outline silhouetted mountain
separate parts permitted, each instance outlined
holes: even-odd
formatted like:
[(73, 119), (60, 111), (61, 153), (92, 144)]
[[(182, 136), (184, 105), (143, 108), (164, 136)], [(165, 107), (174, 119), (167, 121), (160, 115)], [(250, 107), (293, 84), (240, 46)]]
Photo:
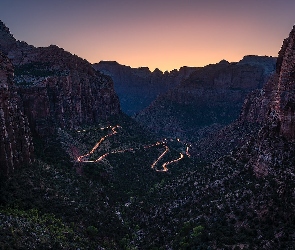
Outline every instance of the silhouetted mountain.
[(17, 42), (13, 36), (10, 32), (9, 28), (0, 20), (0, 51), (2, 51), (2, 53), (6, 54), (11, 50), (17, 46)]
[(166, 93), (170, 89), (178, 85), (183, 80), (188, 77), (190, 73), (194, 71), (197, 68), (191, 67), (183, 67), (177, 70), (163, 72), (156, 68), (152, 73), (147, 67), (136, 68), (132, 68), (128, 66), (120, 65), (119, 63), (111, 61), (102, 61), (93, 65), (94, 68), (109, 76), (111, 76), (114, 82), (114, 87), (119, 97), (122, 111), (131, 116), (134, 115), (148, 106), (160, 94)]

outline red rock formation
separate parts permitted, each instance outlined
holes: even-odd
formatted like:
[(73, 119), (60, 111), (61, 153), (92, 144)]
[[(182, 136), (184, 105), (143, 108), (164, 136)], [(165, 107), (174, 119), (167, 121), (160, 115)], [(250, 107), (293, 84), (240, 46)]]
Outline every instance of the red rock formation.
[(32, 160), (33, 145), (31, 139), (27, 118), (23, 113), (21, 108), (22, 104), (13, 84), (13, 66), (7, 57), (0, 53), (0, 174), (6, 176), (11, 174), (16, 169), (24, 165), (31, 164)]
[(288, 38), (284, 42), (281, 50), (279, 53), (279, 62), (277, 69), (279, 76), (277, 88), (278, 93), (276, 97), (275, 101), (277, 105), (275, 108), (279, 113), (280, 125), (280, 133), (286, 137), (291, 139), (295, 139), (295, 25)]
[(0, 51), (1, 51), (6, 54), (12, 49), (16, 47), (17, 45), (17, 43), (13, 36), (12, 36), (8, 27), (6, 27), (4, 23), (0, 20)]
[(147, 67), (133, 68), (125, 66), (113, 61), (101, 61), (101, 62), (94, 64), (93, 67), (107, 75), (111, 76), (114, 81), (114, 86), (120, 100), (122, 111), (131, 116), (136, 114), (148, 106), (157, 96), (166, 92), (170, 89), (180, 84), (181, 81), (189, 76), (189, 74), (197, 69), (194, 67), (183, 67), (177, 70), (163, 72), (156, 68), (152, 73)]
[[(248, 141), (242, 150), (238, 151), (240, 155), (247, 155), (248, 161), (247, 165), (254, 173), (258, 177), (263, 177), (269, 175), (274, 175), (281, 164), (292, 165), (294, 153), (295, 125), (295, 25), (288, 38), (284, 40), (283, 44), (278, 56), (277, 64), (275, 73), (264, 86), (262, 90), (257, 90), (251, 93), (245, 101), (239, 120), (234, 124), (228, 127), (232, 131), (237, 131), (240, 125), (241, 131), (245, 131), (245, 124), (257, 124), (260, 128), (258, 134), (252, 133), (252, 137), (242, 132), (242, 137), (244, 142)], [(289, 169), (290, 173), (294, 170)]]
[[(39, 48), (35, 49), (21, 60), (27, 62), (22, 64), (17, 68), (20, 72), (16, 76), (17, 79), (23, 79), (26, 81), (20, 85), (18, 90), (23, 100), (26, 114), (28, 115), (32, 128), (42, 135), (48, 132), (48, 128), (53, 129), (57, 127), (66, 128), (73, 128), (81, 125), (90, 124), (94, 124), (120, 112), (120, 107), (118, 98), (114, 90), (112, 80), (96, 71), (92, 67), (90, 63), (55, 46), (51, 46), (47, 48)], [(35, 72), (37, 65), (39, 70), (48, 76), (40, 76)], [(32, 70), (23, 70), (29, 65), (33, 65)]]
[(24, 103), (24, 110), (29, 119), (31, 129), (40, 135), (44, 135), (54, 131), (57, 127), (66, 128), (73, 128), (81, 125), (90, 124), (94, 124), (111, 116), (120, 112), (120, 106), (118, 98), (114, 90), (111, 78), (103, 75), (94, 69), (90, 63), (54, 45), (47, 47), (36, 48), (23, 42), (16, 41), (10, 33), (8, 28), (0, 21), (0, 48), (8, 55), (15, 67), (15, 82), (18, 86), (18, 91)]
[(261, 91), (254, 92), (245, 100), (240, 119), (244, 121), (257, 122), (265, 125), (269, 129), (291, 140), (295, 138), (295, 25), (288, 38), (284, 40), (281, 50), (280, 50), (277, 62), (276, 72), (270, 79)]
[(205, 66), (196, 70), (185, 80), (181, 84), (164, 95), (159, 96), (148, 108), (139, 113), (136, 118), (139, 122), (157, 132), (172, 136), (179, 136), (194, 141), (203, 136), (203, 129), (213, 125), (217, 128), (216, 124), (224, 126), (238, 118), (245, 98), (252, 90), (262, 88), (268, 78), (275, 68), (276, 58), (255, 56), (247, 56), (237, 63), (230, 63), (224, 60), (217, 64)]

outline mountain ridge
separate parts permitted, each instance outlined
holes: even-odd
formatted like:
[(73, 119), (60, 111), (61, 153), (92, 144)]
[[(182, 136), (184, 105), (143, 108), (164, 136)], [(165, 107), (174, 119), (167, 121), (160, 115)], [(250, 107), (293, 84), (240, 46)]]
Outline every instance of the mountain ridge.
[(153, 72), (146, 67), (133, 68), (129, 66), (121, 65), (115, 61), (102, 61), (93, 65), (93, 67), (103, 73), (112, 77), (114, 81), (114, 86), (120, 100), (122, 111), (131, 116), (133, 116), (146, 107), (160, 94), (164, 93), (170, 89), (176, 86), (192, 72), (197, 68), (195, 67), (182, 67), (178, 70), (167, 71), (163, 72), (156, 68)]
[(199, 68), (190, 74), (188, 78), (184, 80), (176, 87), (161, 95), (147, 108), (142, 111), (136, 116), (136, 120), (145, 126), (156, 132), (166, 136), (179, 137), (194, 141), (202, 137), (203, 130), (207, 127), (215, 130), (222, 127), (238, 118), (241, 109), (245, 98), (252, 90), (262, 88), (262, 87), (275, 69), (276, 58), (263, 56), (245, 56), (239, 63), (230, 63), (224, 60), (216, 64), (211, 64), (203, 68)]

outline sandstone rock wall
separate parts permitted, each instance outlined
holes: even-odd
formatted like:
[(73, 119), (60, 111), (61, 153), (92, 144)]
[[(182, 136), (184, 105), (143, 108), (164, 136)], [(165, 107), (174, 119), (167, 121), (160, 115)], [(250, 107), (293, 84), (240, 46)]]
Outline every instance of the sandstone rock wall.
[(7, 176), (14, 172), (15, 169), (32, 163), (33, 146), (27, 119), (22, 110), (22, 104), (20, 99), (16, 92), (13, 82), (13, 66), (7, 57), (0, 53), (0, 176)]
[(112, 115), (120, 113), (120, 105), (111, 78), (102, 74), (95, 70), (89, 62), (54, 45), (47, 47), (41, 47), (37, 48), (24, 42), (15, 41), (9, 30), (1, 21), (0, 26), (0, 49), (5, 47), (5, 52), (12, 62), (15, 67), (15, 71), (14, 80), (17, 86), (17, 90), (22, 99), (24, 106), (24, 112), (28, 117), (32, 131), (42, 136), (49, 134), (59, 127), (71, 129), (82, 125), (91, 124), (95, 124), (102, 120), (108, 119)]
[(281, 65), (278, 65), (279, 77), (277, 89), (278, 93), (276, 97), (275, 101), (277, 105), (275, 108), (279, 112), (280, 126), (280, 130), (281, 134), (289, 138), (295, 139), (295, 25), (290, 33), (289, 38), (285, 40), (281, 50), (279, 54), (281, 63)]
[(288, 139), (295, 139), (295, 28), (294, 26), (288, 38), (284, 40), (283, 44), (278, 57), (276, 68), (276, 72), (269, 80), (262, 90), (251, 93), (245, 101), (244, 104), (240, 119), (245, 121), (258, 122), (262, 124), (277, 133), (284, 136)]
[(177, 70), (163, 72), (156, 68), (152, 73), (147, 67), (134, 68), (118, 64), (120, 63), (109, 61), (101, 61), (101, 62), (93, 65), (94, 68), (107, 75), (111, 76), (114, 81), (114, 87), (120, 99), (122, 110), (125, 113), (132, 116), (147, 107), (159, 95), (164, 93), (178, 85), (181, 81), (189, 76), (196, 68), (192, 67), (183, 67)]
[[(172, 136), (179, 136), (190, 140), (195, 141), (207, 134), (206, 130), (211, 132), (233, 121), (238, 118), (245, 99), (250, 92), (255, 89), (261, 89), (270, 76), (271, 72), (275, 72), (276, 58), (268, 57), (251, 56), (243, 58), (239, 63), (230, 63), (224, 60), (217, 64), (211, 65), (196, 69), (186, 80), (182, 81), (180, 85), (172, 89), (165, 94), (158, 97), (149, 107), (138, 114), (136, 118), (139, 122), (157, 132)], [(244, 110), (245, 112), (252, 113), (260, 118), (258, 110)], [(247, 102), (250, 109), (250, 104), (256, 100), (251, 99)]]
[(19, 82), (19, 92), (24, 103), (25, 111), (29, 118), (31, 126), (37, 132), (42, 135), (49, 129), (57, 128), (58, 127), (71, 129), (78, 126), (89, 124), (95, 124), (110, 117), (120, 112), (120, 107), (118, 98), (114, 90), (111, 78), (103, 75), (93, 69), (90, 63), (55, 46), (33, 49), (23, 57), (21, 63), (16, 68), (18, 72), (15, 77), (17, 82)]

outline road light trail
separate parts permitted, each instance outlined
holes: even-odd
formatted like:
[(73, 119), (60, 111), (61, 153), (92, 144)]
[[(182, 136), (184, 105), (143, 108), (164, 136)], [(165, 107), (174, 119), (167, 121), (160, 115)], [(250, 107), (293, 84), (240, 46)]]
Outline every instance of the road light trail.
[[(112, 131), (113, 132), (101, 138), (90, 151), (86, 154), (77, 157), (77, 161), (79, 162), (88, 163), (93, 163), (101, 161), (111, 154), (122, 153), (129, 151), (134, 151), (140, 149), (138, 148), (130, 148), (118, 150), (115, 150), (105, 153), (95, 160), (92, 160), (84, 159), (91, 156), (100, 146), (107, 138), (112, 136), (118, 133), (116, 129), (121, 128), (118, 124), (117, 126), (110, 126), (100, 129), (102, 130), (111, 128)], [(168, 170), (167, 166), (176, 162), (180, 161), (184, 156), (184, 154), (180, 153), (180, 157), (171, 161), (165, 162), (162, 166), (163, 169), (159, 170), (160, 169), (156, 169), (156, 167), (159, 162), (170, 150), (166, 143), (166, 138), (165, 140), (156, 142), (156, 143), (148, 145), (144, 145), (143, 148), (146, 149), (161, 145), (165, 147), (165, 151), (156, 159), (151, 166), (151, 168), (158, 172), (167, 172)], [(189, 147), (187, 146), (186, 150), (186, 154), (189, 158), (190, 156), (189, 152)], [(177, 139), (178, 142), (181, 142), (180, 139)], [(83, 130), (84, 133), (87, 130)], [(169, 140), (173, 141), (173, 138)], [(76, 132), (80, 132), (82, 131), (78, 131)]]
[[(121, 127), (118, 125), (113, 127), (112, 128), (112, 133), (105, 136), (101, 138), (99, 142), (93, 147), (91, 151), (84, 155), (78, 157), (77, 160), (79, 162), (95, 162), (99, 161), (100, 158), (104, 156), (104, 155), (102, 156), (98, 159), (94, 161), (90, 161), (86, 160), (88, 161), (83, 160), (83, 158), (88, 157), (93, 154), (96, 150), (102, 143), (105, 139), (117, 133), (116, 128), (117, 128)], [(104, 129), (103, 127), (102, 129)]]
[[(169, 152), (169, 149), (167, 145), (165, 145), (165, 150), (158, 158), (151, 166), (152, 169), (154, 169), (157, 164), (164, 156), (165, 154)], [(160, 171), (161, 171), (165, 172), (169, 169), (165, 170), (165, 167), (163, 170), (159, 170), (155, 169), (155, 170), (159, 172)]]
[(190, 159), (191, 155), (189, 152), (189, 146), (187, 146), (186, 150), (186, 154)]
[(180, 157), (176, 159), (169, 162), (167, 162), (162, 165), (163, 169), (164, 170), (159, 170), (163, 172), (169, 171), (168, 170), (167, 166), (173, 163), (180, 161), (182, 158), (183, 160), (184, 155), (181, 153), (180, 152)]

